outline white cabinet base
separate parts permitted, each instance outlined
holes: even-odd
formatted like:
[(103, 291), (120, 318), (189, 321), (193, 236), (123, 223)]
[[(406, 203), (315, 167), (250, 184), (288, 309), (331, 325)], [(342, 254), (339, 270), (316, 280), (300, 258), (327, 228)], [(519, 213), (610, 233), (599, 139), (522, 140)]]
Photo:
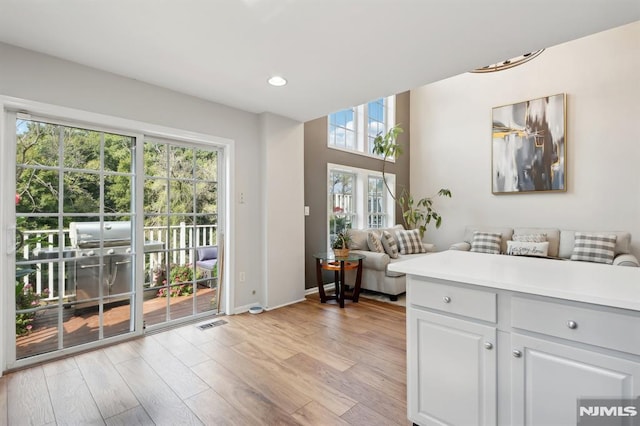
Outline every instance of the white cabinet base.
[(521, 358), (512, 357), (511, 363), (512, 381), (512, 425), (576, 425), (578, 420), (577, 402), (579, 398), (632, 398), (640, 393), (639, 384), (633, 382), (640, 378), (640, 363), (617, 357), (514, 333), (512, 337), (512, 347), (522, 353)]
[(416, 309), (408, 309), (408, 369), (411, 373), (408, 377), (409, 394), (408, 407), (410, 420), (421, 425), (492, 425), (496, 423), (496, 356), (494, 348), (496, 341), (496, 328), (457, 319)]
[(576, 425), (578, 418), (578, 399), (637, 398), (640, 393), (640, 311), (590, 304), (432, 278), (410, 275), (407, 281), (407, 358), (408, 419), (419, 425), (528, 425)]

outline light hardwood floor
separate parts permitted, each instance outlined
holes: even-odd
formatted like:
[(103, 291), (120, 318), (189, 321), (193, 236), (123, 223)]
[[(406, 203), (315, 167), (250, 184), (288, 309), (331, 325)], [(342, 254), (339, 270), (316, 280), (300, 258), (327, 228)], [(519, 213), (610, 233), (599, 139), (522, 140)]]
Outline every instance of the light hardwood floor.
[(221, 317), (227, 324), (202, 331), (190, 325), (12, 373), (0, 378), (0, 425), (6, 425), (211, 425), (409, 425), (406, 414), (405, 308), (365, 298), (342, 309), (334, 304), (320, 304), (318, 298), (310, 297), (307, 301), (256, 315), (247, 314)]

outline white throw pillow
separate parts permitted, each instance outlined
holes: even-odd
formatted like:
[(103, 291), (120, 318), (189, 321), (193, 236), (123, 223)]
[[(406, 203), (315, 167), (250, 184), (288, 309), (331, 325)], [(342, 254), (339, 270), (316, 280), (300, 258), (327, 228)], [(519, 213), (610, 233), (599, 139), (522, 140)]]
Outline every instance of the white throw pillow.
[(547, 234), (543, 233), (539, 233), (541, 234), (514, 234), (512, 238), (513, 241), (520, 242), (526, 242), (539, 243), (548, 241), (547, 236)]
[(507, 250), (506, 254), (510, 255), (521, 256), (531, 256), (546, 257), (548, 254), (549, 242), (510, 241), (507, 241)]

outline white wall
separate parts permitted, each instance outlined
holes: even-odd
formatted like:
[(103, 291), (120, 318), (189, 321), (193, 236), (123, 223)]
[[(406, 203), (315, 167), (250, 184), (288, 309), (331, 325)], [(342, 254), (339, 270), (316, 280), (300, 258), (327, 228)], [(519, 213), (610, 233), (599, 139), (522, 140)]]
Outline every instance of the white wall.
[[(234, 240), (229, 255), (234, 256), (235, 270), (229, 272), (237, 284), (239, 271), (244, 271), (248, 281), (254, 279), (257, 284), (266, 269), (271, 273), (271, 265), (264, 265), (265, 259), (261, 218), (264, 206), (259, 183), (264, 177), (263, 169), (272, 161), (280, 162), (280, 158), (272, 156), (266, 159), (261, 158), (261, 139), (271, 140), (271, 125), (261, 129), (268, 134), (262, 135), (258, 115), (182, 94), (27, 50), (0, 43), (0, 95), (9, 96), (118, 117), (231, 139), (235, 141), (235, 162), (232, 166), (232, 177), (235, 190)], [(296, 219), (290, 222), (294, 236), (303, 235), (304, 227), (295, 214), (299, 208), (298, 200), (283, 196), (278, 202), (284, 215), (290, 215)], [(235, 292), (235, 308), (261, 302), (260, 294), (252, 294), (252, 287), (248, 285), (237, 285)], [(290, 170), (292, 180), (302, 183), (303, 177), (301, 166), (303, 160), (301, 156)], [(290, 136), (287, 144), (303, 146), (303, 138), (300, 132)], [(298, 287), (304, 289), (304, 273), (290, 276), (298, 280)], [(242, 191), (245, 204), (239, 205), (239, 195)], [(268, 249), (276, 249), (279, 243), (271, 242)], [(295, 300), (298, 294), (289, 294), (289, 301)], [(280, 134), (282, 129), (277, 127), (272, 130)], [(282, 294), (280, 299), (285, 300), (288, 295)]]
[[(447, 187), (453, 191), (453, 199), (438, 199), (435, 204), (444, 217), (442, 228), (428, 230), (427, 240), (436, 244), (439, 250), (447, 249), (452, 242), (460, 241), (465, 225), (541, 226), (590, 230), (626, 230), (632, 233), (633, 253), (640, 256), (640, 133), (638, 129), (640, 110), (640, 21), (632, 24), (590, 36), (545, 50), (539, 57), (523, 65), (508, 70), (485, 74), (468, 73), (415, 89), (411, 93), (411, 190), (414, 195), (432, 195), (441, 187)], [(560, 93), (567, 93), (567, 193), (491, 195), (491, 111), (494, 107)]]
[(304, 224), (304, 179), (300, 177), (304, 175), (304, 124), (272, 114), (266, 113), (260, 115), (261, 133), (263, 137), (262, 146), (264, 162), (262, 187), (264, 196), (263, 219), (262, 217), (265, 271), (263, 278), (263, 296), (264, 306), (270, 309), (304, 299), (305, 249)]

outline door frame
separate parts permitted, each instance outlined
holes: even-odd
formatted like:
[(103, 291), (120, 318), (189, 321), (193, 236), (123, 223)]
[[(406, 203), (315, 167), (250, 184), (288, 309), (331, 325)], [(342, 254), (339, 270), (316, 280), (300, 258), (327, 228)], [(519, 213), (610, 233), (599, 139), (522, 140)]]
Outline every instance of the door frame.
[[(10, 112), (20, 112), (47, 117), (80, 126), (84, 124), (89, 126), (104, 128), (109, 131), (123, 131), (136, 136), (136, 149), (141, 149), (146, 135), (201, 145), (212, 145), (221, 149), (223, 158), (220, 164), (222, 181), (219, 191), (219, 224), (223, 230), (221, 238), (226, 252), (223, 268), (226, 272), (218, 284), (224, 289), (220, 312), (231, 312), (234, 305), (234, 288), (230, 285), (235, 267), (234, 256), (227, 255), (234, 252), (235, 214), (234, 189), (235, 141), (231, 139), (96, 113), (18, 98), (0, 95), (0, 164), (5, 165), (0, 173), (0, 200), (13, 200), (15, 187), (15, 148), (5, 149), (15, 137), (15, 123), (9, 122)], [(143, 335), (142, 297), (136, 298), (134, 332), (20, 360), (15, 360), (15, 297), (13, 283), (5, 278), (15, 273), (11, 247), (15, 246), (15, 231), (16, 217), (14, 203), (7, 202), (0, 205), (0, 302), (0, 324), (0, 342), (3, 348), (0, 352), (0, 378), (5, 370), (19, 368), (71, 354)], [(136, 226), (136, 284), (142, 287), (143, 271), (138, 265), (144, 262), (143, 249), (143, 229)], [(143, 197), (137, 197), (135, 217), (137, 223), (143, 223)], [(135, 174), (139, 174), (143, 166), (142, 155), (137, 155)], [(143, 179), (137, 179), (136, 191), (143, 189)]]

